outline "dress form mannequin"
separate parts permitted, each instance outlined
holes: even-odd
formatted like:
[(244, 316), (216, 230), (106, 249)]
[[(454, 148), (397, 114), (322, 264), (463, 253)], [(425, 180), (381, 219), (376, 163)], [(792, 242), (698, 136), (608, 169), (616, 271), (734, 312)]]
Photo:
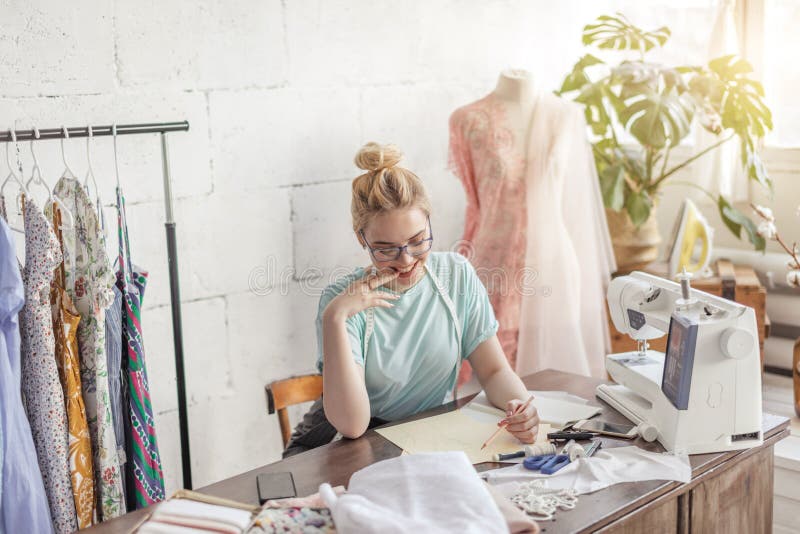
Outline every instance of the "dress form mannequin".
[(488, 291), (499, 324), (498, 337), (511, 365), (522, 375), (547, 367), (588, 375), (603, 376), (603, 360), (608, 342), (604, 302), (605, 285), (615, 267), (591, 151), (586, 135), (586, 126), (580, 107), (536, 88), (531, 73), (518, 70), (503, 71), (493, 92), (482, 99), (456, 110), (450, 118), (450, 165), (464, 187), (468, 202), (461, 252), (471, 260)]
[(497, 84), (493, 92), (493, 96), (503, 101), (508, 108), (516, 107), (516, 109), (509, 109), (509, 116), (513, 115), (519, 117), (526, 129), (530, 122), (530, 118), (532, 114), (534, 105), (534, 97), (536, 88), (533, 76), (530, 72), (519, 69), (506, 69), (499, 76)]

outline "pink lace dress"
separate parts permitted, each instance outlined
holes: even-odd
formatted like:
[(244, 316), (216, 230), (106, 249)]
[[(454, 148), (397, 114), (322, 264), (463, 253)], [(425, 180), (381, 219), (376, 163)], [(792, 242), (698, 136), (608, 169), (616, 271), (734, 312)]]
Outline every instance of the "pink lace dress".
[[(456, 110), (450, 118), (450, 167), (462, 182), (467, 198), (465, 229), (458, 251), (471, 261), (486, 288), (499, 325), (498, 337), (511, 365), (515, 367), (521, 302), (521, 292), (515, 290), (515, 274), (522, 273), (525, 260), (527, 210), (525, 192), (525, 151), (506, 124), (506, 111), (502, 102), (490, 96)], [(462, 380), (468, 378), (470, 371), (469, 365), (462, 368)]]
[[(471, 260), (486, 287), (500, 326), (497, 335), (511, 365), (521, 376), (548, 367), (586, 375), (603, 376), (603, 360), (609, 344), (604, 303), (605, 288), (615, 266), (597, 179), (580, 107), (549, 94), (538, 94), (527, 129), (529, 140), (515, 138), (513, 123), (504, 101), (491, 94), (454, 112), (450, 119), (450, 167), (463, 184), (467, 199), (465, 230), (459, 251)], [(469, 371), (463, 371), (460, 379), (467, 380)]]

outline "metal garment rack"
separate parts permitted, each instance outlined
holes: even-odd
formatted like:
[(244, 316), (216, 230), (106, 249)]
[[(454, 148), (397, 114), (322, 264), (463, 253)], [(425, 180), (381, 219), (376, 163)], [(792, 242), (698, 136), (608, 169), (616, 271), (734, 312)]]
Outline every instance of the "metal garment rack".
[[(185, 376), (180, 293), (178, 269), (178, 256), (176, 236), (176, 225), (173, 214), (173, 199), (166, 133), (188, 131), (190, 124), (186, 121), (180, 122), (116, 125), (116, 135), (144, 134), (159, 133), (161, 141), (162, 167), (166, 219), (165, 223), (169, 273), (174, 347), (177, 384), (180, 437), (182, 456), (183, 485), (187, 489), (192, 489), (192, 483)], [(17, 142), (59, 139), (110, 136), (114, 135), (114, 125), (91, 126), (91, 132), (89, 126), (32, 130), (14, 130)], [(0, 132), (0, 142), (14, 142), (11, 131)]]

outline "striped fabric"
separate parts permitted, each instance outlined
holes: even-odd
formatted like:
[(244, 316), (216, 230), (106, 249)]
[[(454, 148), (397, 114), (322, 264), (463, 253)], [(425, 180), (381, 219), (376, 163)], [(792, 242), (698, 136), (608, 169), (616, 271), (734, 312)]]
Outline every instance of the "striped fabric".
[(124, 467), (126, 462), (125, 441), (125, 419), (123, 406), (127, 406), (122, 385), (125, 381), (122, 375), (122, 294), (118, 287), (114, 286), (114, 302), (105, 312), (105, 324), (106, 350), (109, 386), (109, 396), (117, 450), (119, 462), (122, 467), (121, 473), (123, 487), (125, 487), (125, 471)]
[(148, 273), (134, 271), (130, 255), (124, 199), (121, 189), (117, 187), (117, 202), (119, 245), (119, 271), (117, 277), (117, 286), (123, 294), (122, 316), (123, 368), (127, 370), (128, 421), (126, 430), (129, 434), (126, 470), (126, 483), (128, 490), (128, 510), (139, 509), (164, 499), (164, 481), (158, 449), (146, 370), (141, 324), (141, 306)]

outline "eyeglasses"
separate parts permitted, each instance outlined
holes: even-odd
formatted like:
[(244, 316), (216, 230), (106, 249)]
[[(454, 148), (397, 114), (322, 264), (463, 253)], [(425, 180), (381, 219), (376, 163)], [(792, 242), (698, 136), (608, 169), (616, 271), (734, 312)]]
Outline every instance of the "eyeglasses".
[(433, 240), (432, 228), (428, 217), (428, 227), (430, 237), (407, 244), (403, 246), (395, 247), (390, 247), (374, 248), (370, 245), (365, 236), (363, 230), (359, 230), (360, 234), (371, 254), (376, 261), (393, 261), (397, 259), (402, 255), (404, 251), (411, 256), (415, 257), (423, 255), (431, 249)]

